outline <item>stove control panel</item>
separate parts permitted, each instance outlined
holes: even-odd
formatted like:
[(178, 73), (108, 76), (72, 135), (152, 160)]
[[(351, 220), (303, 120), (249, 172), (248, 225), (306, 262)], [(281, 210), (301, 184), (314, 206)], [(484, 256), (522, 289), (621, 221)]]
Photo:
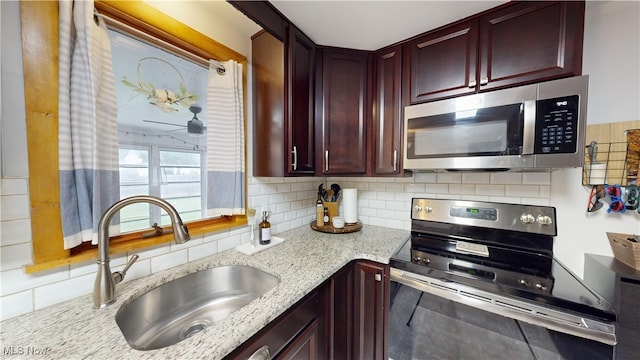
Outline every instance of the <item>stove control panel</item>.
[(556, 222), (556, 215), (554, 207), (532, 205), (470, 201), (424, 198), (412, 198), (411, 220), (431, 221), (447, 223), (517, 231), (553, 236), (557, 235)]

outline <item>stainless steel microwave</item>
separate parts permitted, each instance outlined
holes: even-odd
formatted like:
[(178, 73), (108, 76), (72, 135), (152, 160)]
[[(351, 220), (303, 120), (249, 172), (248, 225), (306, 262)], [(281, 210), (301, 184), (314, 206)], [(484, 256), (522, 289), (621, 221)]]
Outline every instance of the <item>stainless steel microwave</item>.
[(449, 99), (405, 107), (404, 118), (404, 168), (408, 170), (508, 170), (565, 168), (582, 166), (584, 156), (588, 79), (585, 75)]

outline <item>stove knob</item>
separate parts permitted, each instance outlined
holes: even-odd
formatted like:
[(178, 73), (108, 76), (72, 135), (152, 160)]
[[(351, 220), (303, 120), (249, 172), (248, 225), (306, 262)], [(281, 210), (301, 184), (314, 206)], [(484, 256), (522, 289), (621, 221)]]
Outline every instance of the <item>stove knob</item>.
[(431, 213), (433, 210), (434, 209), (430, 206), (426, 206), (424, 210), (426, 211), (424, 212)]
[(431, 262), (429, 258), (423, 258), (422, 260), (425, 265), (431, 264), (429, 263)]
[(547, 287), (540, 283), (536, 283), (535, 285), (536, 289), (541, 290), (546, 290), (547, 288)]
[(422, 207), (421, 205), (415, 205), (414, 210), (415, 208), (415, 211), (419, 213), (420, 212), (421, 212), (423, 208)]
[(520, 217), (520, 221), (525, 224), (530, 224), (535, 222), (535, 219), (533, 215), (528, 213), (523, 213)]
[(541, 225), (550, 225), (554, 222), (553, 221), (550, 216), (544, 215), (539, 215), (537, 218), (537, 222)]
[(525, 279), (521, 279), (517, 282), (521, 285), (525, 287), (528, 287), (529, 285), (529, 284)]

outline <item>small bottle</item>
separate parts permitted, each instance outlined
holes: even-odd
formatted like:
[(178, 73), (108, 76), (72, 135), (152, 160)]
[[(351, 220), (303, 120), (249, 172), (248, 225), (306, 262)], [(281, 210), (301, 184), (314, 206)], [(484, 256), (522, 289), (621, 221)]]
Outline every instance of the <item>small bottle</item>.
[(328, 207), (324, 207), (324, 212), (323, 219), (324, 225), (328, 225), (329, 223), (329, 212)]
[(261, 245), (265, 245), (270, 243), (271, 237), (270, 229), (271, 225), (268, 220), (268, 213), (267, 211), (263, 211), (262, 221), (259, 225), (259, 242)]
[(323, 221), (324, 213), (324, 206), (320, 195), (319, 193), (316, 203), (316, 226), (321, 228), (324, 224), (324, 219)]

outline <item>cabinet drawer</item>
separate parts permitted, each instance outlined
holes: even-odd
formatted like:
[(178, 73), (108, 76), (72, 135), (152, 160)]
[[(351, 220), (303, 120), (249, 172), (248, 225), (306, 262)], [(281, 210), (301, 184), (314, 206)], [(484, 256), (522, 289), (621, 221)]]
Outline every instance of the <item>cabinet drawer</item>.
[(276, 358), (287, 346), (299, 334), (311, 323), (318, 318), (319, 304), (319, 297), (317, 292), (304, 299), (298, 304), (268, 325), (229, 355), (225, 359), (230, 360), (234, 359), (241, 360), (246, 360), (253, 354), (264, 346), (268, 347), (270, 358)]

